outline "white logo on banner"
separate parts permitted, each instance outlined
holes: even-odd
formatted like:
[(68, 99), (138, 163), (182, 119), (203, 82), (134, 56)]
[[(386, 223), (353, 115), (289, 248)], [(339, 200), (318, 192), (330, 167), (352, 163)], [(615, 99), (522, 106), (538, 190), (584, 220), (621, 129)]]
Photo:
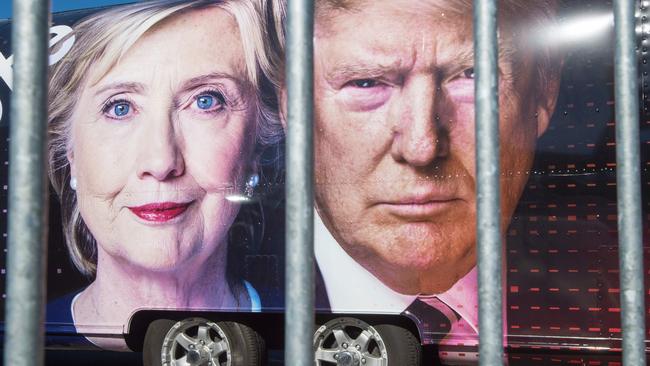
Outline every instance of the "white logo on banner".
[[(13, 86), (12, 69), (13, 61), (13, 55), (6, 57), (0, 52), (0, 77), (12, 91)], [(59, 61), (69, 52), (73, 45), (75, 40), (74, 35), (68, 39), (59, 47), (55, 48), (55, 52), (49, 55), (49, 65), (52, 65)], [(64, 25), (58, 25), (50, 28), (50, 35), (53, 35), (49, 42), (50, 50), (61, 41), (65, 37), (72, 32), (72, 28)], [(2, 101), (0, 101), (0, 120), (3, 115), (3, 110)]]

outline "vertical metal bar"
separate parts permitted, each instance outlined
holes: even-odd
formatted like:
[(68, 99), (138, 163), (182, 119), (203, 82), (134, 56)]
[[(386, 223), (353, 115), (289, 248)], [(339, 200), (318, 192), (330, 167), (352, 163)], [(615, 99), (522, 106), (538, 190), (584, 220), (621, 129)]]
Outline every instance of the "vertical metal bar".
[(502, 253), (500, 227), (500, 174), (499, 141), (498, 80), (497, 66), (498, 58), (497, 27), (497, 5), (495, 0), (475, 0), (474, 5), (475, 93), (476, 162), (477, 168), (477, 233), (479, 288), (479, 359), (481, 365), (503, 365), (502, 292), (501, 276), (502, 266)]
[(616, 151), (617, 165), (617, 193), (619, 250), (621, 311), (623, 344), (623, 365), (645, 365), (645, 316), (641, 210), (639, 114), (637, 75), (637, 61), (635, 51), (636, 38), (635, 33), (635, 0), (615, 0), (614, 5), (616, 41), (615, 66)]
[(288, 106), (287, 121), (287, 141), (286, 214), (286, 273), (285, 364), (295, 366), (310, 366), (314, 364), (312, 345), (314, 329), (313, 204), (313, 132), (312, 128), (313, 106), (313, 0), (289, 0), (288, 4), (287, 21), (287, 52), (286, 73)]
[(47, 196), (48, 188), (46, 174), (47, 81), (49, 0), (13, 0), (12, 46), (15, 56), (11, 105), (8, 229), (7, 285), (6, 320), (4, 354), (4, 365), (27, 366), (42, 365), (44, 360), (44, 313), (47, 240)]

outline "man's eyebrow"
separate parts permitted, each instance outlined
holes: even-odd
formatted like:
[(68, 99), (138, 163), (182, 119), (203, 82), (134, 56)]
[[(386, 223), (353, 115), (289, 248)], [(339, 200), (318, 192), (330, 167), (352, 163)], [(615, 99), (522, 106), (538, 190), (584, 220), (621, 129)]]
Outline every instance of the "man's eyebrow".
[[(391, 62), (377, 62), (362, 60), (357, 62), (345, 62), (334, 65), (325, 75), (325, 79), (331, 83), (335, 83), (360, 78), (368, 78), (377, 77), (388, 74), (401, 72), (403, 68), (402, 63), (398, 60)], [(474, 64), (474, 57), (473, 42), (463, 44), (458, 44), (452, 59), (448, 60), (443, 64), (438, 65), (443, 73), (465, 65), (470, 66)], [(498, 42), (499, 50), (498, 59), (500, 67), (503, 66), (508, 69), (512, 68), (517, 53), (512, 41), (499, 38)]]
[(330, 70), (329, 70), (325, 76), (328, 81), (333, 82), (342, 81), (362, 77), (376, 77), (390, 73), (400, 72), (401, 67), (399, 62), (387, 63), (382, 64), (378, 63), (373, 64), (365, 62), (360, 62), (356, 63), (341, 63), (336, 65)]
[[(451, 58), (439, 66), (440, 70), (443, 74), (456, 72), (459, 68), (473, 66), (474, 64), (474, 51), (472, 43), (467, 43), (465, 44), (459, 44), (457, 49)], [(515, 47), (511, 41), (500, 38), (498, 40), (498, 65), (500, 73), (509, 73), (516, 62), (517, 52)]]
[(146, 88), (143, 84), (135, 82), (114, 82), (116, 83), (111, 83), (104, 86), (98, 89), (95, 93), (96, 96), (104, 93), (110, 90), (119, 90), (122, 92), (143, 93)]
[[(453, 64), (454, 66), (459, 67), (457, 66), (472, 65), (474, 62), (474, 52), (472, 44), (467, 45), (463, 44), (458, 47), (456, 51), (454, 51), (453, 56), (448, 62)], [(442, 68), (445, 69), (449, 67), (449, 65), (443, 65)]]

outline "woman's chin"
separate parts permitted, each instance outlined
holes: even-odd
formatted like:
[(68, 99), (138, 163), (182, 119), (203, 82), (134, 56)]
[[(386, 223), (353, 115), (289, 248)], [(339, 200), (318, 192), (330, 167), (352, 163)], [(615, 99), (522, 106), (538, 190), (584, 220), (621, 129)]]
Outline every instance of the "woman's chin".
[(166, 274), (177, 275), (181, 272), (187, 272), (196, 267), (195, 265), (189, 264), (193, 261), (179, 257), (158, 257), (149, 255), (148, 257), (144, 256), (133, 258), (122, 258), (114, 262), (116, 267), (109, 265), (105, 267), (98, 266), (97, 272), (117, 270), (131, 274), (146, 277), (153, 276), (154, 279), (159, 276)]
[[(142, 241), (117, 247), (100, 246), (97, 268), (98, 276), (104, 271), (120, 271), (143, 275), (149, 272), (159, 275), (165, 273), (191, 272), (195, 269), (202, 267), (208, 258), (214, 257), (217, 248), (210, 248), (201, 244), (198, 240), (188, 244), (184, 244), (169, 240), (153, 240)], [(142, 245), (143, 241), (150, 245)]]

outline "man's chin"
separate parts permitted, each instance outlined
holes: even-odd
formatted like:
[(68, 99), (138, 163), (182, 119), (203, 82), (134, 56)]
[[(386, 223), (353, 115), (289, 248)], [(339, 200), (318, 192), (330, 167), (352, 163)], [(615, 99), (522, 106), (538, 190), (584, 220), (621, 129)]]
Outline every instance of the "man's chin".
[(368, 268), (375, 276), (394, 291), (406, 295), (434, 295), (443, 293), (450, 289), (456, 282), (462, 278), (471, 270), (471, 266), (466, 270), (466, 266), (462, 261), (453, 265), (445, 264), (447, 265), (438, 264), (433, 267), (429, 267), (425, 269), (419, 269), (418, 267), (392, 263), (386, 266), (382, 269), (374, 268)]
[(348, 254), (376, 277), (393, 290), (403, 294), (438, 293), (446, 291), (457, 281), (470, 271), (475, 264), (475, 238), (471, 230), (460, 230), (458, 224), (451, 227), (434, 222), (409, 223), (384, 221), (380, 223), (374, 222), (368, 225), (363, 225), (367, 230), (354, 232), (351, 236), (338, 238), (339, 243)]

